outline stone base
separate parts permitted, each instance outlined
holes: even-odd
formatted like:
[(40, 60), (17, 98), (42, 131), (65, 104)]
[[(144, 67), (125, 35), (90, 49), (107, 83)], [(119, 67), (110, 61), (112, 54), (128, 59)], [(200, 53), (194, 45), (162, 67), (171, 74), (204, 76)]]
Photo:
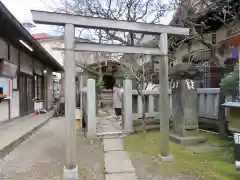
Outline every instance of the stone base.
[(200, 143), (205, 142), (206, 138), (205, 140), (205, 137), (201, 136), (195, 136), (187, 137), (183, 137), (173, 134), (170, 135), (170, 140), (172, 140), (172, 141), (186, 146), (193, 145)]
[(88, 133), (87, 131), (86, 136), (86, 137), (88, 140), (92, 140), (97, 139), (97, 133)]
[(158, 161), (163, 162), (168, 162), (173, 161), (173, 157), (170, 155), (166, 156), (158, 155), (157, 158)]
[(130, 135), (134, 133), (134, 130), (130, 130), (126, 131), (124, 129), (124, 134), (126, 135)]
[(75, 168), (70, 170), (65, 168), (64, 166), (63, 175), (63, 180), (79, 180), (78, 169), (77, 164)]

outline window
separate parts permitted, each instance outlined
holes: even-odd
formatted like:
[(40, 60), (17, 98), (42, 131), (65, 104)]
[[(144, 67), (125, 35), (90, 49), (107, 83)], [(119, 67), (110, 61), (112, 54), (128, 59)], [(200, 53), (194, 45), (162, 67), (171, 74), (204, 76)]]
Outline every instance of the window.
[(42, 98), (42, 90), (43, 92), (42, 83), (42, 77), (37, 75), (34, 76), (34, 80), (35, 84), (34, 82), (35, 88), (35, 99), (41, 100)]

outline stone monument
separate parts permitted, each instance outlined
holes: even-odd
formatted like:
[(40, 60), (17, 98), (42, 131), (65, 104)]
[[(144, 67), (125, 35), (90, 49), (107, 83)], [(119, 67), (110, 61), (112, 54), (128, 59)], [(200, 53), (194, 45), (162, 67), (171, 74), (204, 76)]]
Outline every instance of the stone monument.
[(169, 70), (169, 76), (172, 80), (172, 113), (173, 130), (170, 136), (171, 140), (184, 145), (191, 145), (196, 144), (205, 140), (203, 136), (199, 136), (198, 131), (198, 124), (197, 101), (197, 94), (193, 79), (198, 76), (200, 71), (198, 69), (195, 65), (188, 63), (182, 63), (176, 65)]

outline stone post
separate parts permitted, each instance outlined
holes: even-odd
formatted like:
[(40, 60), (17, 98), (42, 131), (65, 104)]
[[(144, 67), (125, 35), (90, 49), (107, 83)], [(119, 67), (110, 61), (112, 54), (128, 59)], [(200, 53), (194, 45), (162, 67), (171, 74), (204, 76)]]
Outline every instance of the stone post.
[(65, 142), (66, 156), (66, 164), (64, 168), (63, 177), (64, 180), (74, 180), (78, 179), (78, 169), (76, 163), (76, 129), (75, 124), (76, 118), (75, 120), (76, 102), (76, 90), (75, 85), (76, 87), (75, 76), (75, 69), (76, 71), (75, 65), (74, 40), (75, 28), (73, 24), (66, 24), (65, 27), (65, 37), (64, 35), (65, 47), (64, 63), (65, 71), (65, 114), (66, 130), (66, 138)]
[(153, 112), (154, 114), (154, 96), (150, 94), (148, 97), (149, 97), (148, 100), (148, 113), (152, 114)]
[(94, 79), (88, 79), (87, 84), (87, 136), (90, 140), (91, 139), (95, 138), (97, 134), (96, 129), (96, 89), (95, 84), (96, 84)]
[(123, 86), (124, 90), (123, 99), (123, 112), (124, 130), (125, 134), (129, 134), (133, 133), (133, 124), (132, 107), (132, 80), (131, 80), (127, 78), (124, 81)]
[(168, 70), (168, 38), (167, 33), (161, 33), (160, 38), (159, 47), (164, 54), (160, 59), (159, 66), (159, 83), (160, 81), (159, 94), (160, 98), (159, 99), (159, 104), (160, 120), (160, 130), (161, 134), (160, 139), (160, 156), (159, 156), (161, 161), (169, 161), (173, 159), (169, 156), (169, 120), (170, 116), (169, 112), (169, 93)]

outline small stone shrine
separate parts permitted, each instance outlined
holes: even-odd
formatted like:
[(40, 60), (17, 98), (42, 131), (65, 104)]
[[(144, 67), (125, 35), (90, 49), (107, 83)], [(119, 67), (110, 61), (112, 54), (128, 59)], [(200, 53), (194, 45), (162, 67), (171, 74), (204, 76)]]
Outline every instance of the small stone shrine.
[(198, 124), (197, 101), (197, 94), (193, 79), (199, 75), (199, 71), (195, 65), (188, 63), (182, 63), (176, 65), (169, 70), (169, 76), (172, 81), (172, 113), (173, 130), (171, 136), (170, 135), (171, 140), (184, 145), (191, 145), (199, 143), (204, 141), (206, 139), (202, 136), (199, 136), (198, 131)]

